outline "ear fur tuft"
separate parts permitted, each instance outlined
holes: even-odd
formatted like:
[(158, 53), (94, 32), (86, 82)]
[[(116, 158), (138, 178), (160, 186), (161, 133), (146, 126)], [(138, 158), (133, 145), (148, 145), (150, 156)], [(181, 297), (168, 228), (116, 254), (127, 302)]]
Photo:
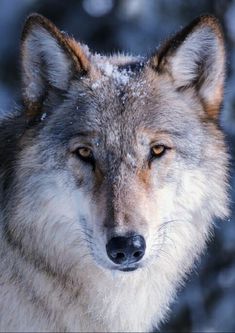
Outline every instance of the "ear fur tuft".
[(161, 47), (157, 54), (152, 57), (150, 61), (151, 66), (160, 73), (165, 72), (169, 73), (173, 80), (177, 88), (195, 88), (203, 104), (205, 110), (210, 118), (217, 118), (223, 97), (224, 80), (225, 72), (225, 52), (223, 34), (219, 23), (217, 19), (210, 15), (203, 15), (196, 19), (170, 39)]
[(26, 107), (28, 115), (33, 117), (38, 113), (41, 106), (46, 97), (49, 88), (52, 87), (63, 91), (67, 89), (70, 81), (77, 72), (81, 75), (88, 72), (90, 64), (87, 56), (81, 45), (58, 30), (56, 26), (50, 21), (44, 17), (38, 14), (31, 14), (26, 21), (22, 34), (22, 44), (21, 48), (22, 68), (23, 101)]

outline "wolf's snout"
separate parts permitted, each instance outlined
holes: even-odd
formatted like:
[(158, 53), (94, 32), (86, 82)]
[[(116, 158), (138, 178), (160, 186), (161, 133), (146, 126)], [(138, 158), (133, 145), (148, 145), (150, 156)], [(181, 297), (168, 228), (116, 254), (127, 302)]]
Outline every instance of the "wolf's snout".
[(107, 243), (106, 248), (108, 256), (115, 264), (122, 265), (126, 265), (135, 263), (139, 261), (144, 256), (146, 247), (145, 239), (140, 235), (135, 235), (126, 237), (124, 236), (120, 237), (115, 237), (113, 238)]

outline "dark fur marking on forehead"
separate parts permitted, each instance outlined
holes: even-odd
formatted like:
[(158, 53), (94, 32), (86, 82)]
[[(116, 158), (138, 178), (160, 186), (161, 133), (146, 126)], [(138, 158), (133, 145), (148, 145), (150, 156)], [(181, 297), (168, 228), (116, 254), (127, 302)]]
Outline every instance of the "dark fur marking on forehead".
[(120, 102), (121, 106), (120, 109), (120, 113), (123, 114), (125, 110), (124, 100), (126, 93), (124, 90), (121, 90), (119, 93), (118, 97), (119, 97)]
[(131, 71), (129, 72), (138, 72), (142, 70), (143, 69), (146, 62), (144, 61), (136, 61), (138, 62), (133, 62), (127, 63), (123, 65), (123, 64), (118, 66), (118, 69), (122, 70), (126, 70), (127, 72)]

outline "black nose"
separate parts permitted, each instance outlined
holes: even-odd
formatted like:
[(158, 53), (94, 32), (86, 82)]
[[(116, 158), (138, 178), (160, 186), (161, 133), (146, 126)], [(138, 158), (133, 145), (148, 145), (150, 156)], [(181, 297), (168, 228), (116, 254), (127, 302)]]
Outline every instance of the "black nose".
[(122, 237), (115, 237), (113, 238), (107, 243), (106, 248), (107, 253), (109, 258), (116, 264), (129, 264), (138, 262), (144, 255), (145, 253), (146, 246), (145, 239), (140, 235), (132, 235), (134, 236)]

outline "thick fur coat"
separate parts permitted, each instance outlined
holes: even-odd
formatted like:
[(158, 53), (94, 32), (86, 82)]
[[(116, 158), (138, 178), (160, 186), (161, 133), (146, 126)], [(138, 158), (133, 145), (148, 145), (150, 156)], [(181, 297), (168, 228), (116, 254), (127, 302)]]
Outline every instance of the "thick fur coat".
[[(95, 332), (150, 331), (165, 319), (172, 301), (194, 263), (203, 250), (212, 230), (213, 219), (227, 217), (227, 171), (228, 159), (223, 135), (217, 122), (223, 97), (224, 73), (224, 45), (220, 25), (214, 17), (204, 16), (197, 19), (170, 39), (157, 51), (145, 58), (120, 55), (108, 57), (91, 53), (86, 46), (78, 43), (60, 31), (44, 17), (33, 13), (26, 21), (22, 36), (22, 83), (23, 109), (0, 120), (1, 206), (0, 243), (0, 331), (52, 331)], [(106, 244), (113, 235), (125, 235), (131, 232), (141, 234), (147, 243), (144, 257), (133, 267), (126, 266), (122, 269), (108, 258)]]

